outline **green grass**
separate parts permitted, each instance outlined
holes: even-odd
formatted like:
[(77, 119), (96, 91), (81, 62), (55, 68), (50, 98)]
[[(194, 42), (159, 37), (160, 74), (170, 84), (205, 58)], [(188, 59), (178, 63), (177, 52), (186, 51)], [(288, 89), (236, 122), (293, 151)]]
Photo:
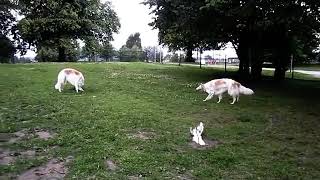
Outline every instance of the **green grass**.
[(320, 71), (320, 64), (305, 64), (303, 65), (299, 65), (296, 67), (295, 68), (295, 69), (304, 70), (319, 71)]
[[(54, 138), (46, 141), (35, 138), (12, 144), (2, 143), (3, 147), (15, 150), (24, 149), (37, 149), (41, 155), (33, 160), (20, 160), (10, 166), (0, 166), (0, 175), (19, 174), (30, 168), (46, 162), (49, 158), (64, 158), (71, 155), (75, 158), (70, 165), (67, 179), (83, 179), (95, 177), (95, 179), (125, 179), (129, 176), (140, 176), (150, 179), (178, 179), (179, 176), (191, 179), (313, 179), (320, 177), (320, 133), (319, 129), (320, 105), (320, 81), (310, 80), (287, 80), (281, 83), (275, 83), (267, 78), (260, 82), (241, 82), (256, 92), (253, 96), (241, 96), (239, 103), (230, 106), (231, 98), (226, 96), (219, 105), (214, 100), (203, 102), (206, 94), (195, 91), (197, 84), (216, 78), (224, 77), (223, 70), (185, 66), (132, 63), (103, 63), (101, 64), (52, 64), (0, 65), (0, 117), (1, 121), (0, 132), (11, 133), (24, 129), (42, 128), (57, 134)], [(85, 92), (77, 94), (70, 85), (61, 93), (53, 89), (57, 74), (63, 67), (72, 67), (82, 71), (86, 79)], [(223, 142), (216, 149), (197, 150), (188, 145), (190, 141), (189, 127), (194, 126), (201, 121), (205, 123), (205, 137)], [(152, 138), (147, 140), (133, 138), (129, 135), (139, 131), (153, 132)], [(107, 170), (104, 164), (104, 159), (113, 159), (119, 168), (114, 172)], [(234, 77), (235, 73), (231, 72), (227, 76)]]

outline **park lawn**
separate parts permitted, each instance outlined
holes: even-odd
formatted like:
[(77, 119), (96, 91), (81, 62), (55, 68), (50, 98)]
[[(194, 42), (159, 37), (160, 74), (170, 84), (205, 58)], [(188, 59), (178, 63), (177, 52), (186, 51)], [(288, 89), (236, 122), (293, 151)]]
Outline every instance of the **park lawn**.
[[(226, 96), (219, 105), (213, 100), (206, 102), (201, 101), (207, 96), (202, 92), (195, 91), (198, 83), (221, 77), (234, 77), (234, 72), (225, 75), (222, 69), (206, 68), (201, 70), (197, 67), (140, 63), (62, 64), (45, 64), (34, 64), (0, 65), (0, 97), (1, 143), (2, 149), (9, 149), (13, 151), (36, 150), (37, 154), (33, 159), (18, 158), (12, 165), (0, 165), (0, 177), (15, 177), (28, 169), (44, 164), (53, 158), (64, 159), (70, 155), (73, 159), (68, 167), (67, 179), (120, 179), (135, 178), (158, 179), (271, 179), (315, 179), (320, 177), (320, 110), (320, 81), (312, 80), (287, 80), (281, 83), (276, 83), (266, 77), (261, 82), (239, 82), (255, 91), (254, 96), (241, 96), (239, 102), (230, 106), (231, 98)], [(76, 94), (72, 87), (68, 85), (61, 94), (54, 89), (57, 74), (63, 67), (73, 67), (83, 72), (85, 79), (85, 92)], [(205, 138), (220, 141), (218, 147), (201, 150), (192, 148), (189, 144), (191, 139), (188, 127), (197, 125), (201, 121), (205, 123)], [(35, 136), (13, 143), (8, 143), (5, 137), (17, 131), (25, 130), (32, 132), (38, 129), (46, 130), (53, 134), (53, 138), (46, 140), (40, 139)], [(116, 165), (116, 170), (108, 170), (105, 160), (112, 160)]]
[(320, 64), (319, 63), (317, 64), (309, 64), (299, 65), (296, 67), (295, 68), (295, 69), (304, 70), (316, 71), (320, 71)]

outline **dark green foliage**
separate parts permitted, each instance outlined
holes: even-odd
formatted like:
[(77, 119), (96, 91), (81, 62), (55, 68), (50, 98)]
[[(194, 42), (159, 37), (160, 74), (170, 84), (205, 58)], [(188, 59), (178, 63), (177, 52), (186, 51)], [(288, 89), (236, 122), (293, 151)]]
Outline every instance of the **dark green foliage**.
[[(57, 61), (59, 57), (58, 46), (53, 42), (51, 43), (45, 43), (38, 47), (36, 59), (40, 62), (52, 62)], [(72, 62), (74, 62), (78, 60), (80, 55), (79, 48), (80, 48), (78, 43), (74, 40), (73, 41), (68, 39), (61, 39), (59, 40), (64, 42), (62, 43), (61, 41), (61, 43), (65, 49), (65, 61)]]
[(142, 49), (140, 35), (140, 33), (134, 33), (136, 34), (131, 34), (128, 38), (126, 42), (126, 45), (122, 46), (119, 51), (119, 57), (121, 61), (143, 61), (145, 58), (145, 53)]
[(60, 61), (65, 61), (67, 56), (66, 48), (64, 45), (64, 39), (74, 40), (79, 39), (86, 41), (92, 39), (104, 43), (112, 40), (112, 33), (118, 32), (120, 25), (117, 15), (113, 10), (109, 2), (101, 3), (97, 0), (87, 1), (78, 0), (74, 1), (56, 0), (21, 0), (20, 2), (22, 6), (22, 12), (25, 17), (19, 22), (18, 26), (24, 40), (33, 45), (38, 46), (48, 41), (53, 41), (56, 45)]
[(0, 35), (0, 63), (9, 63), (12, 59), (13, 61), (13, 57), (15, 52), (16, 51), (14, 46), (12, 42), (6, 37), (2, 35)]
[(11, 31), (14, 25), (14, 23), (16, 20), (12, 13), (9, 11), (16, 9), (16, 4), (10, 0), (2, 0), (0, 3), (0, 34), (5, 36), (11, 34)]
[(143, 50), (138, 47), (134, 45), (132, 48), (129, 48), (125, 46), (122, 46), (119, 51), (119, 55), (120, 61), (143, 61), (145, 58), (145, 54)]
[(104, 43), (100, 48), (100, 56), (104, 58), (106, 60), (110, 60), (112, 57), (113, 56), (115, 55), (115, 50), (112, 45), (112, 44), (108, 42), (109, 43)]
[[(192, 51), (198, 48), (203, 50), (210, 49), (214, 49), (218, 48), (217, 39), (220, 33), (218, 35), (212, 28), (215, 19), (213, 18), (214, 14), (208, 11), (200, 9), (207, 4), (205, 4), (205, 0), (200, 0), (196, 1), (188, 0), (187, 1), (181, 0), (170, 1), (160, 0), (152, 1), (145, 1), (144, 4), (149, 4), (153, 9), (153, 13), (156, 14), (156, 18), (154, 22), (150, 23), (153, 27), (159, 29), (159, 38), (160, 42), (168, 46), (170, 50), (174, 51), (177, 50), (185, 50), (187, 55), (185, 60), (188, 62), (194, 62), (194, 59), (192, 57)], [(206, 16), (210, 16), (210, 19), (206, 19)]]
[[(262, 63), (265, 61), (272, 61), (276, 69), (275, 74), (275, 79), (284, 79), (290, 60), (291, 55), (294, 55), (296, 61), (305, 61), (315, 57), (313, 50), (319, 45), (320, 13), (320, 1), (304, 0), (299, 1), (275, 0), (266, 1), (262, 0), (250, 0), (246, 1), (232, 0), (198, 0), (194, 1), (190, 0), (185, 1), (179, 0), (147, 0), (143, 3), (148, 5), (152, 8), (156, 18), (151, 24), (154, 27), (159, 29), (159, 34), (160, 42), (166, 44), (172, 49), (178, 49), (183, 48), (188, 51), (186, 60), (190, 59), (191, 51), (196, 48), (203, 49), (212, 49), (219, 48), (217, 42), (222, 45), (226, 42), (232, 42), (240, 60), (239, 71), (243, 78), (248, 77), (255, 79), (261, 79)], [(251, 66), (252, 71), (249, 70)]]
[(139, 48), (140, 49), (142, 49), (141, 42), (140, 33), (134, 33), (136, 34), (131, 34), (128, 38), (126, 42), (126, 47), (130, 49), (134, 47), (132, 46), (135, 46)]

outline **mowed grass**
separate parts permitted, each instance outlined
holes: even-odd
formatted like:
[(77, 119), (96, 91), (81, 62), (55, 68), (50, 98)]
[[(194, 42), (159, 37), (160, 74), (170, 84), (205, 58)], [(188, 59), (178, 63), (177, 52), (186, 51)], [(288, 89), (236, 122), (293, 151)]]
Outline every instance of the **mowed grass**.
[[(197, 67), (132, 63), (74, 64), (38, 64), (16, 65), (0, 65), (0, 103), (1, 133), (12, 133), (25, 129), (45, 129), (56, 135), (47, 142), (36, 137), (11, 144), (2, 141), (2, 147), (17, 150), (36, 149), (41, 155), (31, 160), (21, 159), (10, 165), (0, 166), (0, 176), (17, 175), (31, 168), (44, 164), (50, 159), (72, 156), (73, 160), (68, 167), (67, 179), (127, 179), (131, 177), (151, 179), (268, 179), (315, 179), (320, 177), (320, 110), (320, 81), (290, 80), (280, 83), (275, 83), (267, 78), (260, 82), (244, 82), (238, 79), (243, 85), (256, 91), (253, 96), (241, 96), (239, 103), (230, 106), (231, 98), (226, 95), (220, 104), (216, 104), (216, 99), (206, 102), (201, 101), (207, 96), (202, 92), (194, 91), (199, 83), (222, 77), (235, 77), (234, 73), (226, 74), (220, 69), (201, 69)], [(69, 85), (61, 94), (53, 88), (59, 71), (65, 67), (71, 67), (80, 70), (85, 76), (85, 92), (77, 94)], [(201, 120), (205, 125), (205, 137), (222, 142), (217, 148), (201, 150), (194, 149), (188, 144), (191, 140), (189, 127), (197, 125)], [(111, 159), (116, 163), (117, 169), (111, 172), (105, 165), (105, 159)], [(139, 132), (147, 132), (152, 135), (147, 139), (134, 138), (133, 135)]]

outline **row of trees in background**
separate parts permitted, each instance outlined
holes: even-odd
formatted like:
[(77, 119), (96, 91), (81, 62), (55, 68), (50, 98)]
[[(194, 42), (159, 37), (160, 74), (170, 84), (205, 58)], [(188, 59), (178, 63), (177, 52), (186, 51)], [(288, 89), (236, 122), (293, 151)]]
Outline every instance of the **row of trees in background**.
[[(2, 0), (0, 6), (0, 29), (1, 33), (0, 37), (1, 43), (5, 43), (9, 41), (11, 45), (15, 49), (13, 53), (10, 50), (10, 55), (0, 55), (10, 57), (17, 50), (23, 53), (30, 47), (36, 47), (39, 59), (49, 61), (53, 60), (62, 62), (74, 60), (78, 50), (79, 45), (77, 40), (82, 40), (85, 44), (87, 52), (91, 52), (91, 57), (99, 48), (96, 46), (108, 47), (113, 39), (112, 34), (118, 32), (120, 27), (120, 23), (116, 13), (112, 8), (110, 2), (101, 3), (100, 0), (80, 1), (76, 0), (72, 1), (60, 0)], [(23, 17), (20, 21), (12, 14), (13, 11)], [(13, 40), (7, 39), (11, 36)]]
[[(66, 61), (76, 61), (80, 60), (91, 61), (138, 61), (159, 62), (163, 52), (155, 47), (150, 47), (142, 48), (141, 43), (140, 33), (134, 33), (127, 38), (126, 44), (122, 46), (118, 51), (108, 42), (102, 43), (86, 43), (82, 48), (77, 41), (67, 41), (63, 44), (66, 48), (65, 52), (66, 56)], [(36, 60), (40, 62), (52, 61), (56, 61), (59, 56), (57, 48), (53, 46), (47, 46), (40, 48), (37, 52)]]
[(274, 79), (284, 79), (286, 71), (292, 55), (299, 61), (307, 61), (315, 58), (316, 50), (319, 45), (320, 17), (320, 1), (308, 0), (298, 0), (294, 1), (280, 0), (246, 0), (248, 1), (237, 0), (145, 0), (144, 4), (149, 5), (156, 17), (154, 21), (150, 25), (159, 30), (159, 38), (161, 43), (166, 45), (172, 50), (183, 50), (187, 51), (187, 60), (192, 61), (192, 50), (199, 50), (218, 49), (224, 46), (227, 42), (231, 42), (235, 48), (240, 61), (239, 72), (243, 78), (250, 77), (258, 80), (261, 76), (263, 62), (267, 61), (272, 62), (275, 68)]
[[(58, 61), (62, 62), (69, 61), (76, 61), (80, 59), (86, 59), (90, 61), (101, 60), (110, 60), (114, 59), (122, 61), (156, 61), (161, 55), (156, 51), (156, 47), (147, 47), (143, 50), (141, 44), (140, 34), (136, 33), (129, 36), (126, 44), (121, 47), (119, 51), (115, 50), (110, 43), (113, 33), (117, 33), (120, 27), (119, 20), (110, 3), (109, 2), (101, 3), (100, 0), (83, 1), (47, 0), (21, 0), (17, 1), (11, 0), (5, 0), (0, 2), (0, 56), (1, 62), (8, 62), (13, 59), (14, 54), (19, 50), (23, 55), (27, 49), (33, 48), (37, 53), (36, 60), (41, 62), (52, 61)], [(18, 20), (16, 15), (14, 16), (12, 12), (18, 14), (23, 18)], [(84, 43), (84, 47), (80, 47), (80, 42)]]

